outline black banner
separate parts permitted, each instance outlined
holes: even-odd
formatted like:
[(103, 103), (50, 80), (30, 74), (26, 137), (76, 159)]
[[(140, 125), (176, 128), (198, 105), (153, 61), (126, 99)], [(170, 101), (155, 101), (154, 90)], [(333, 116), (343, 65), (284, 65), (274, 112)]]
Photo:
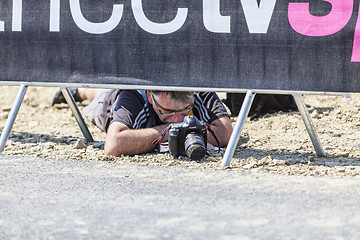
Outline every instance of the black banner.
[(299, 0), (295, 1), (275, 0), (107, 0), (100, 1), (86, 0), (51, 0), (47, 1), (31, 0), (1, 0), (0, 8), (0, 81), (103, 84), (184, 87), (320, 91), (341, 92), (360, 92), (360, 83), (357, 79), (360, 71), (360, 28), (357, 24), (359, 4), (356, 0)]

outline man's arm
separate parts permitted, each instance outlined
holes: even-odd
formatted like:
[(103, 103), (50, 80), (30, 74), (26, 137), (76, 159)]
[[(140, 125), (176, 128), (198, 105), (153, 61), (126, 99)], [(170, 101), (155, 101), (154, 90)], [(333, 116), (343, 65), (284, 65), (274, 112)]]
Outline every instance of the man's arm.
[[(211, 122), (210, 126), (212, 130), (216, 136), (219, 141), (220, 145), (220, 147), (226, 147), (228, 143), (233, 129), (230, 118), (226, 116), (217, 119), (212, 122)], [(213, 135), (208, 131), (207, 135), (208, 141), (212, 145), (216, 146), (218, 145)]]
[(118, 156), (122, 154), (128, 155), (132, 155), (144, 153), (148, 152), (152, 150), (157, 146), (152, 142), (161, 135), (164, 130), (169, 124), (166, 124), (150, 128), (136, 129), (131, 129), (124, 124), (119, 122), (113, 122), (109, 127), (107, 132), (104, 149), (106, 155)]

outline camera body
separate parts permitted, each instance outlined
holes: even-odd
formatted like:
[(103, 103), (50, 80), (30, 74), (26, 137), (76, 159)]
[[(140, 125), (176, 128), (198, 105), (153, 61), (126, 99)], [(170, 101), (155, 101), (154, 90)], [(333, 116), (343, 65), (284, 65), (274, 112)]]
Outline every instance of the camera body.
[(170, 124), (171, 127), (169, 131), (168, 144), (169, 142), (169, 151), (174, 157), (181, 156), (187, 156), (193, 160), (197, 160), (201, 159), (205, 156), (206, 152), (207, 138), (207, 129), (205, 124), (197, 119), (195, 116), (189, 115), (184, 118), (183, 122), (179, 123), (174, 123)]

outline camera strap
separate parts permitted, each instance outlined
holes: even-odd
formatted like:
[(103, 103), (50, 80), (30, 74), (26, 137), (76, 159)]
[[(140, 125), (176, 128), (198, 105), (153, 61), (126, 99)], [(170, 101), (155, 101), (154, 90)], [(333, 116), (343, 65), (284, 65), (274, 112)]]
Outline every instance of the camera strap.
[(220, 152), (220, 143), (215, 133), (211, 128), (210, 124), (209, 123), (205, 123), (207, 127), (207, 128), (211, 134), (212, 134), (216, 141), (218, 146), (218, 152)]
[(171, 126), (169, 124), (169, 126), (165, 128), (162, 134), (156, 139), (152, 142), (152, 144), (156, 144), (160, 143), (163, 138), (165, 137), (166, 133), (170, 130)]

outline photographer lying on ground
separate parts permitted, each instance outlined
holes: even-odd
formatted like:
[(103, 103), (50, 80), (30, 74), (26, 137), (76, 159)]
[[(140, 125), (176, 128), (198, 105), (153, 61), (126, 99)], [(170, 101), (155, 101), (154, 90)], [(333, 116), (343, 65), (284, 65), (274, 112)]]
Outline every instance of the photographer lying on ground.
[[(81, 101), (87, 98), (93, 101), (84, 109), (85, 115), (102, 130), (107, 132), (104, 149), (106, 154), (117, 156), (124, 154), (132, 155), (144, 153), (152, 151), (156, 146), (153, 141), (161, 136), (170, 123), (175, 123), (182, 122), (185, 116), (190, 115), (194, 115), (200, 120), (209, 124), (214, 134), (207, 132), (207, 141), (213, 145), (218, 146), (217, 140), (221, 147), (226, 146), (230, 138), (232, 131), (232, 125), (226, 110), (216, 93), (207, 92), (203, 93), (191, 92), (156, 91), (134, 90), (110, 90), (86, 89), (72, 89), (71, 91), (76, 101)], [(53, 105), (65, 101), (60, 91), (54, 96)], [(166, 133), (162, 141), (167, 141), (168, 137)]]

